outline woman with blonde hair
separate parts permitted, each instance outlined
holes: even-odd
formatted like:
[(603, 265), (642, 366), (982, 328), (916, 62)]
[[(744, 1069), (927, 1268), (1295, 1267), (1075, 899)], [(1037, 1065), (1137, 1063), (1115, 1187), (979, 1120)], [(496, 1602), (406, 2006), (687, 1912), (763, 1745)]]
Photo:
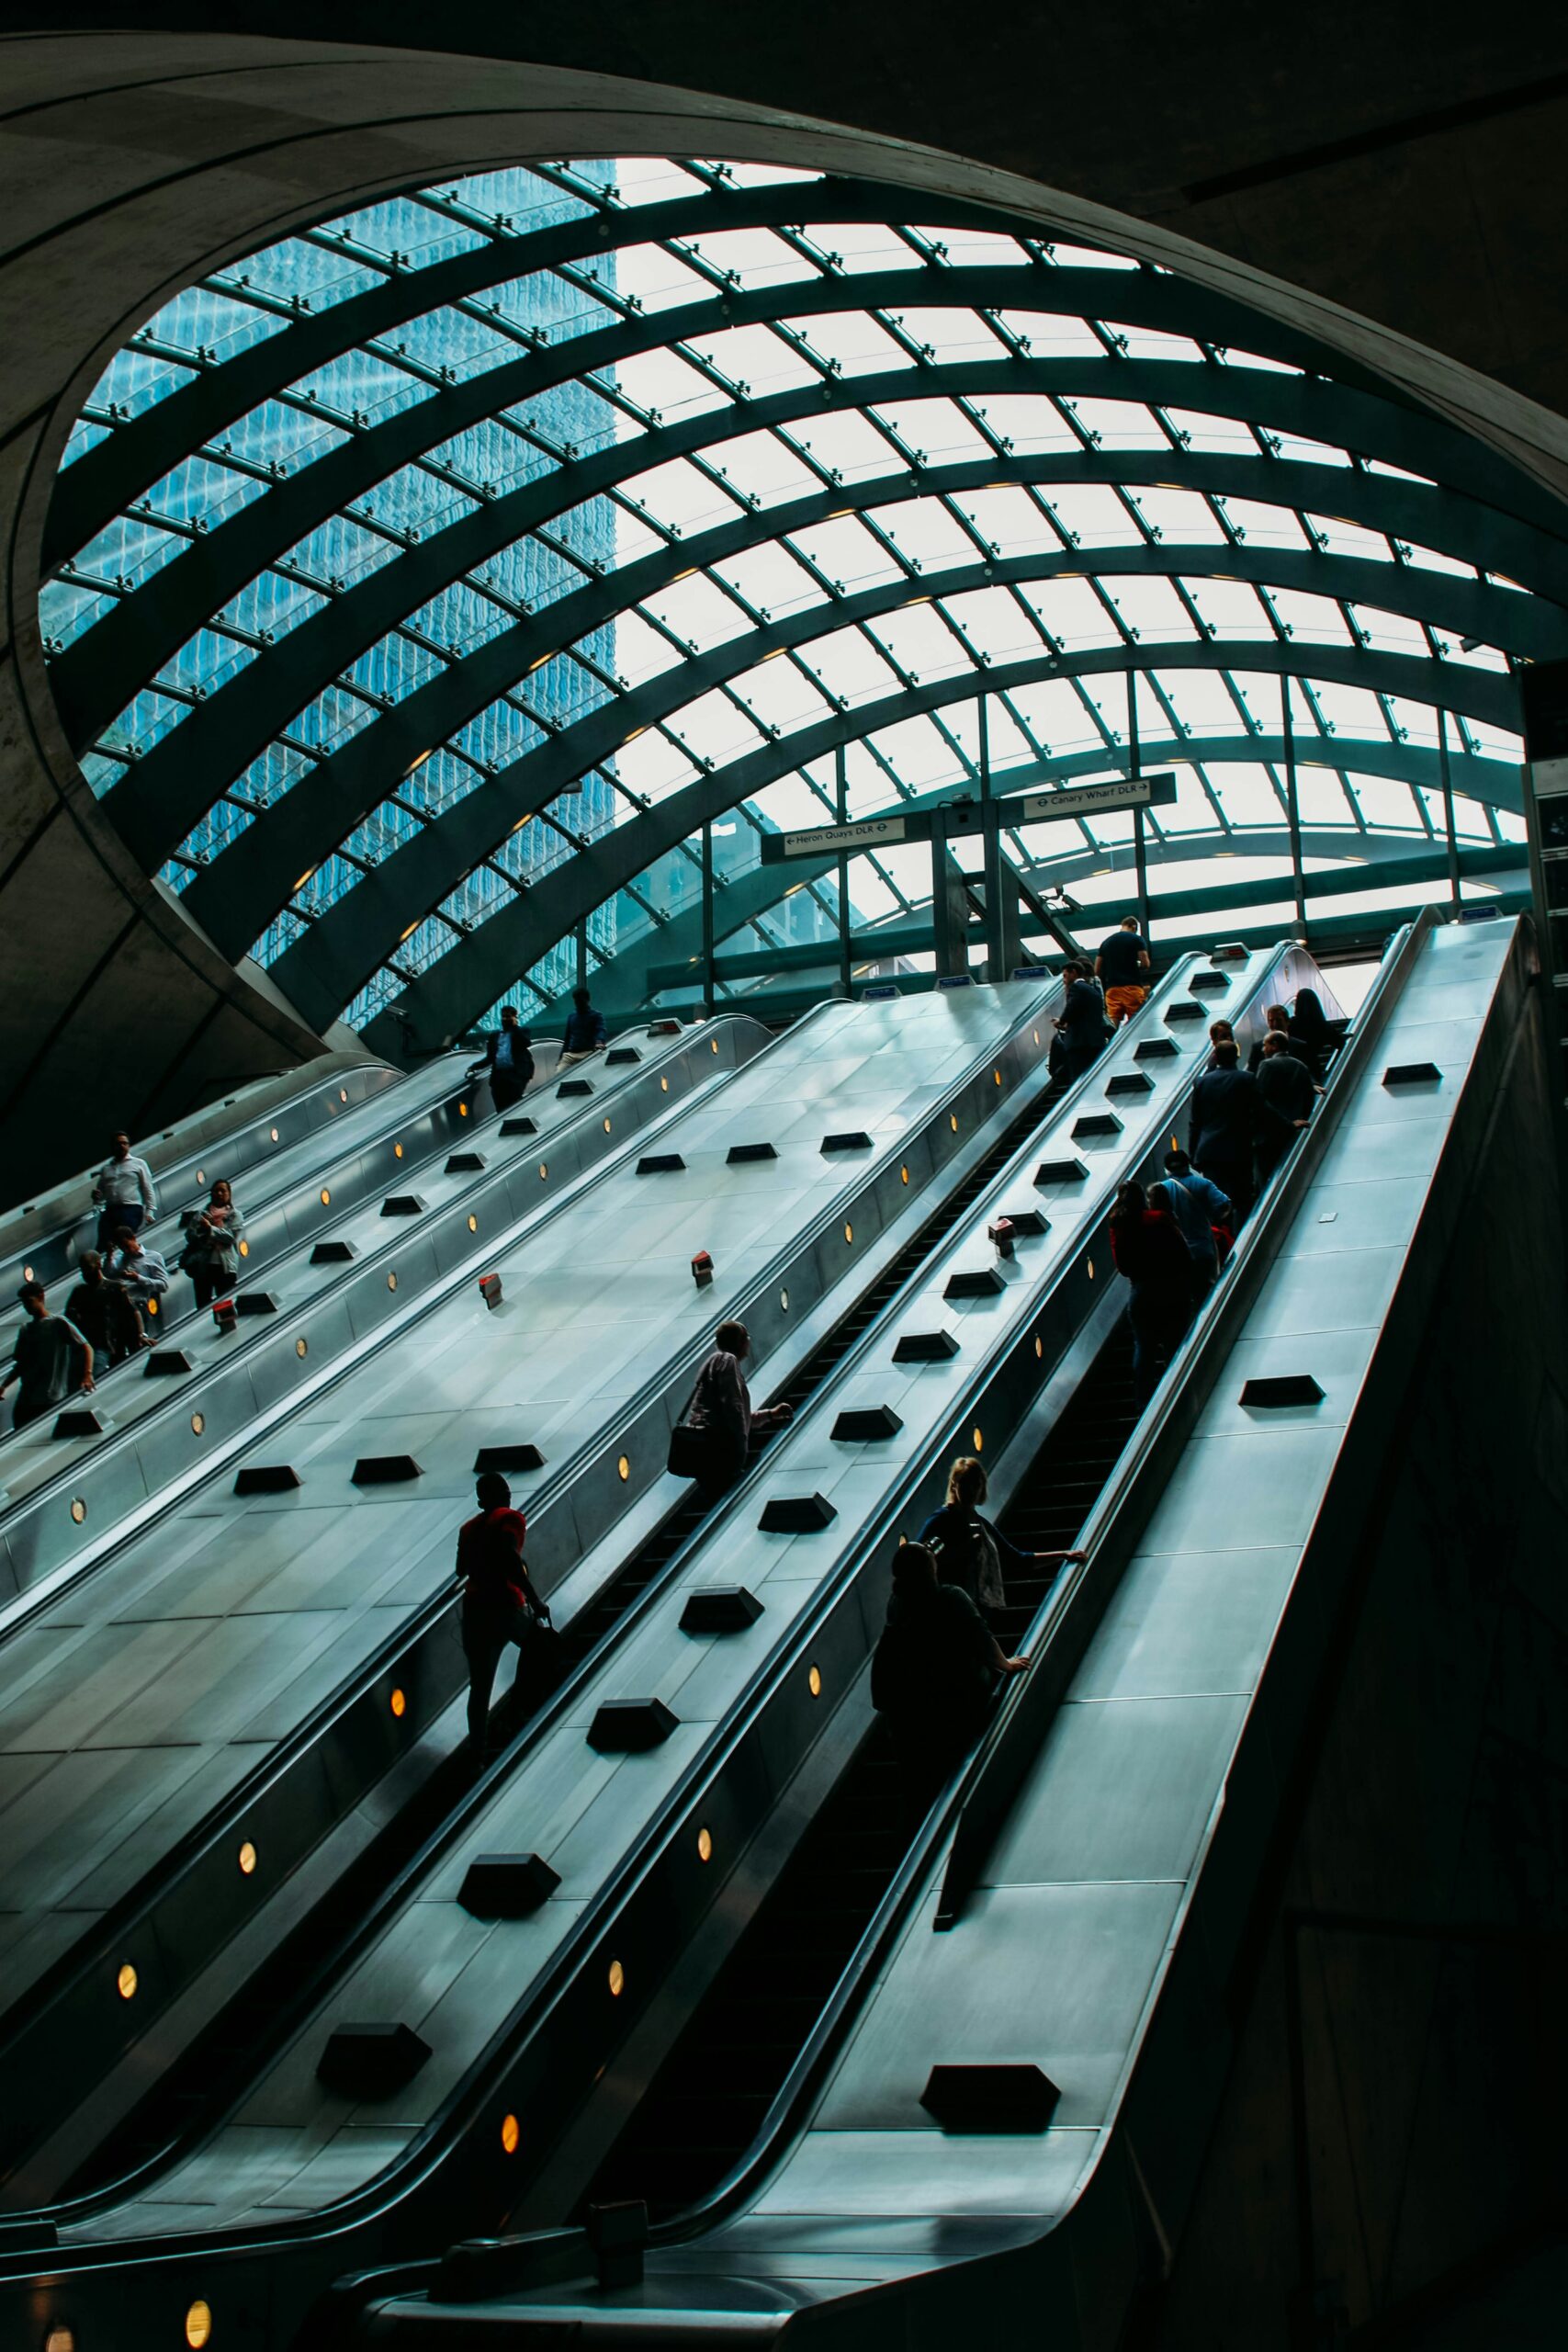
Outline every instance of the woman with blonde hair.
[(986, 1471), (978, 1457), (962, 1455), (953, 1462), (949, 1474), (946, 1504), (929, 1518), (916, 1540), (929, 1547), (936, 1560), (941, 1583), (960, 1585), (987, 1618), (1006, 1607), (1006, 1575), (1021, 1576), (1081, 1560), (1087, 1555), (1076, 1550), (1027, 1554), (1016, 1548), (979, 1510), (989, 1488)]

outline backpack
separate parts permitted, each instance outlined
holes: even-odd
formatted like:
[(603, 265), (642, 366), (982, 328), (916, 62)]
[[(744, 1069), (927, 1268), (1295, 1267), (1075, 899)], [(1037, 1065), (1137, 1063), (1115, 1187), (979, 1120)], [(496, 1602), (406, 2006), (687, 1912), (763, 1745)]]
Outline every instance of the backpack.
[(963, 1520), (950, 1539), (929, 1535), (925, 1540), (937, 1564), (939, 1582), (959, 1585), (981, 1609), (1005, 1607), (1005, 1589), (997, 1546), (987, 1529), (976, 1520)]

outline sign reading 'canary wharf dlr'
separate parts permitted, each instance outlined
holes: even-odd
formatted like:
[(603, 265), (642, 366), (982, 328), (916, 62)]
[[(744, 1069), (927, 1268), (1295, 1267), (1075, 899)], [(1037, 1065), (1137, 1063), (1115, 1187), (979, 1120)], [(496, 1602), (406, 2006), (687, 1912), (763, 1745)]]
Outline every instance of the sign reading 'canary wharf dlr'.
[(962, 800), (943, 807), (762, 836), (762, 863), (773, 864), (794, 858), (847, 855), (908, 842), (931, 840), (937, 829), (949, 837), (983, 831), (988, 822), (1007, 827), (1171, 804), (1177, 798), (1177, 779), (1173, 772), (1159, 772), (1134, 778), (998, 797), (987, 802)]

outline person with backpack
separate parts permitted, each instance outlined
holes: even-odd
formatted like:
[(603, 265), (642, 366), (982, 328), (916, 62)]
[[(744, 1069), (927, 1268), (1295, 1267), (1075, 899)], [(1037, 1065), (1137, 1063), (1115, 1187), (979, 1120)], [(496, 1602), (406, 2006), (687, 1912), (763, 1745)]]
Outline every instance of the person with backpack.
[(1172, 1216), (1192, 1261), (1195, 1304), (1201, 1306), (1217, 1279), (1221, 1261), (1222, 1235), (1226, 1250), (1230, 1247), (1232, 1209), (1227, 1193), (1193, 1168), (1187, 1154), (1177, 1147), (1165, 1153), (1166, 1180), (1150, 1187), (1150, 1203)]
[(1022, 1576), (1081, 1560), (1085, 1555), (1075, 1550), (1030, 1554), (1019, 1550), (979, 1510), (989, 1490), (987, 1472), (977, 1457), (957, 1457), (949, 1471), (946, 1502), (920, 1528), (917, 1540), (932, 1553), (941, 1584), (957, 1586), (975, 1602), (987, 1623), (1007, 1606), (1006, 1575)]
[(872, 1657), (872, 1703), (889, 1728), (899, 1761), (922, 1798), (944, 1779), (977, 1735), (997, 1680), (1027, 1671), (1029, 1658), (1005, 1653), (964, 1588), (940, 1579), (936, 1557), (927, 1544), (918, 1542), (898, 1546), (892, 1563), (892, 1590), (884, 1626)]
[(500, 1472), (481, 1472), (475, 1485), (479, 1513), (463, 1523), (457, 1539), (457, 1573), (462, 1583), (461, 1626), (463, 1645), (468, 1668), (468, 1734), (475, 1757), (482, 1758), (491, 1693), (502, 1654), (510, 1643), (520, 1651), (512, 1690), (516, 1694), (524, 1685), (529, 1642), (537, 1630), (549, 1624), (549, 1610), (533, 1588), (522, 1553), (527, 1526), (524, 1513), (512, 1507), (509, 1485)]

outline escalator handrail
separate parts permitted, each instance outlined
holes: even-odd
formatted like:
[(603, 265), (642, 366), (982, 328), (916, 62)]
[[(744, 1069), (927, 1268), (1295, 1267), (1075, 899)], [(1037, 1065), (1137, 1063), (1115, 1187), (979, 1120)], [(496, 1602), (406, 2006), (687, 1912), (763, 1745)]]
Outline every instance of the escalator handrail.
[[(1325, 1097), (1308, 1126), (1271, 1175), (1259, 1203), (1243, 1226), (1224, 1276), (1168, 1366), (1158, 1411), (1145, 1415), (1092, 1508), (1080, 1544), (1089, 1558), (1066, 1574), (1047, 1599), (1042, 1632), (1051, 1652), (1051, 1671), (1021, 1678), (981, 1750), (980, 1768), (959, 1820), (937, 1917), (939, 1928), (955, 1924), (1054, 1711), (1113, 1585), (1132, 1554), (1133, 1498), (1146, 1493), (1182, 1450), (1273, 1261), (1262, 1239), (1272, 1218), (1292, 1214), (1314, 1178), (1352, 1092), (1438, 919), (1431, 907), (1393, 935), (1355, 1024), (1333, 1064)], [(1077, 1637), (1065, 1645), (1054, 1637), (1070, 1621)], [(1080, 1595), (1095, 1603), (1086, 1611)], [(1266, 1200), (1269, 1216), (1258, 1216)]]
[[(861, 1998), (900, 1935), (948, 1840), (955, 1838), (967, 1806), (984, 1788), (999, 1747), (1020, 1717), (1021, 1704), (1080, 1593), (1087, 1568), (1062, 1577), (1043, 1599), (1023, 1638), (1034, 1659), (1034, 1671), (1008, 1686), (977, 1749), (958, 1767), (937, 1797), (858, 1940), (805, 2043), (742, 2156), (698, 2203), (650, 2230), (649, 2246), (685, 2245), (733, 2217), (779, 2162), (858, 2015)], [(1436, 919), (1431, 909), (1393, 936), (1354, 1025), (1330, 1071), (1324, 1102), (1305, 1134), (1266, 1183), (1236, 1244), (1233, 1263), (1205, 1303), (1089, 1513), (1082, 1548), (1104, 1546), (1117, 1521), (1134, 1515), (1141, 1483), (1157, 1473), (1166, 1450), (1156, 1441), (1179, 1421), (1182, 1444), (1233, 1346), (1237, 1319), (1249, 1306), (1269, 1264), (1264, 1238), (1293, 1215), (1337, 1128), (1355, 1077), (1364, 1066)], [(1182, 1408), (1183, 1393), (1196, 1377), (1203, 1391), (1190, 1411)], [(1245, 1295), (1232, 1287), (1248, 1261), (1257, 1269)], [(1032, 1758), (1043, 1736), (1043, 1725), (1035, 1734)], [(1115, 1547), (1130, 1558), (1132, 1541)]]
[[(53, 1495), (68, 1491), (86, 1459), (96, 1464), (119, 1445), (140, 1446), (156, 1416), (180, 1417), (189, 1408), (191, 1390), (186, 1385), (157, 1401), (148, 1412), (121, 1427), (111, 1427), (103, 1433), (104, 1442), (86, 1453), (76, 1452), (9, 1506), (17, 1511), (31, 1511)], [(63, 1583), (40, 1585), (36, 1597), (28, 1592), (18, 1596), (15, 1604), (0, 1611), (0, 1643), (9, 1639), (19, 1625), (26, 1623), (37, 1605), (51, 1605), (79, 1575), (91, 1572), (122, 1539), (119, 1530), (124, 1521), (110, 1525), (98, 1546), (87, 1548), (78, 1559), (65, 1565)], [(586, 1182), (612, 1172), (627, 1159), (637, 1140), (635, 1135), (613, 1153), (581, 1171), (528, 1216), (541, 1226), (575, 1204)], [(340, 1283), (360, 1281), (407, 1243), (404, 1236), (393, 1234), (377, 1249), (345, 1265), (341, 1273), (325, 1283), (297, 1311), (312, 1315), (330, 1304)], [(359, 1341), (351, 1341), (343, 1358), (329, 1368), (333, 1374), (354, 1370), (374, 1349), (368, 1342), (405, 1328), (412, 1313), (421, 1312), (431, 1302), (424, 1294), (409, 1301), (404, 1312)], [(207, 1371), (226, 1370), (276, 1334), (270, 1318), (258, 1317), (254, 1330), (237, 1330), (232, 1344), (226, 1346), (220, 1362), (195, 1365), (196, 1375)], [(603, 1102), (614, 1103), (654, 1065), (617, 1072), (611, 1089), (563, 1123), (553, 1134), (563, 1136), (581, 1119), (588, 1122)], [(139, 1351), (110, 1370), (91, 1393), (95, 1406), (111, 1382), (123, 1387), (130, 1376), (146, 1374), (146, 1356)], [(149, 1347), (161, 1347), (173, 1342), (175, 1333), (199, 1324), (206, 1311), (194, 1308), (164, 1324), (162, 1319)], [(692, 1094), (670, 1104), (650, 1121), (645, 1134), (653, 1135), (673, 1116), (690, 1108), (696, 1088)], [(449, 1269), (435, 1274), (433, 1286), (457, 1292), (459, 1281)], [(481, 1187), (477, 1182), (432, 1213), (443, 1216)], [(439, 1146), (423, 1160), (415, 1163), (397, 1181), (409, 1183), (439, 1152)], [(496, 1248), (512, 1246), (502, 1240), (482, 1247), (477, 1244), (469, 1258), (493, 1252)], [(278, 1263), (275, 1259), (246, 1267), (247, 1278)], [(20, 1433), (12, 1429), (0, 1433), (0, 1462), (6, 1443)], [(525, 1102), (551, 1081), (547, 1076), (520, 1099)], [(508, 1170), (499, 1167), (481, 1171), (487, 1182), (505, 1174)], [(737, 1016), (736, 1026), (743, 1021), (754, 1027), (762, 1027), (749, 1016)], [(491, 1123), (485, 1121), (473, 1131), (476, 1141)], [(302, 1240), (279, 1254), (279, 1259), (305, 1246)], [(283, 1405), (302, 1393), (295, 1389), (278, 1402)], [(82, 1392), (74, 1392), (67, 1403), (82, 1403)], [(720, 1070), (718, 1076), (736, 1075), (735, 1069)], [(137, 1520), (138, 1529), (148, 1524), (146, 1517)], [(363, 1148), (374, 1148), (374, 1140)], [(513, 1227), (525, 1220), (513, 1219)], [(317, 1233), (311, 1242), (323, 1237)]]
[[(104, 1912), (94, 1916), (88, 1932), (69, 1946), (60, 1963), (0, 2014), (0, 2055), (46, 2011), (66, 1984), (95, 1965), (195, 1864), (228, 1838), (280, 1777), (378, 1680), (390, 1674), (456, 1604), (458, 1588), (449, 1577), (406, 1614), (367, 1657), (226, 1792), (216, 1808)], [(31, 1606), (0, 1624), (0, 1652), (26, 1625), (104, 1565), (123, 1542), (138, 1538), (185, 1498), (185, 1488), (65, 1577), (28, 1597)], [(615, 1158), (589, 1170), (536, 1213), (535, 1232), (578, 1204), (589, 1180), (613, 1172), (671, 1120), (705, 1099), (701, 1087), (668, 1108), (649, 1127), (632, 1136)], [(428, 1302), (414, 1299), (400, 1315), (378, 1326), (346, 1358), (324, 1368), (318, 1385), (288, 1393), (293, 1402), (327, 1394), (360, 1370), (382, 1346), (404, 1333)], [(528, 1499), (534, 1515), (557, 1500), (584, 1474), (593, 1441), (590, 1440), (559, 1465), (555, 1476)], [(708, 1089), (737, 1073), (721, 1069), (703, 1083)], [(627, 1408), (637, 1411), (656, 1382), (650, 1380)], [(225, 1475), (233, 1453), (210, 1467), (213, 1477)], [(443, 1277), (453, 1295), (468, 1277)]]
[[(346, 1945), (337, 1948), (327, 1965), (333, 1974), (341, 1974), (408, 1896), (412, 1886), (434, 1867), (504, 1780), (581, 1695), (612, 1652), (628, 1639), (682, 1574), (694, 1547), (711, 1538), (718, 1518), (709, 1512), (650, 1582), (604, 1632), (562, 1683), (465, 1792), (457, 1805), (397, 1871)], [(123, 1939), (128, 1918), (133, 1920), (203, 1857), (230, 1839), (260, 1792), (292, 1764), (306, 1744), (355, 1702), (367, 1685), (393, 1671), (400, 1657), (445, 1614), (457, 1609), (459, 1588), (448, 1579), (414, 1611), (347, 1682), (338, 1687), (264, 1764), (229, 1793), (196, 1832), (96, 1926), (91, 1943), (73, 1946), (73, 1954), (88, 1954), (79, 1964), (73, 1959), (72, 1978)], [(145, 2160), (132, 2175), (47, 2208), (47, 2219), (73, 2224), (122, 2201), (142, 2180), (171, 2161), (174, 2151), (164, 2148)], [(764, 1451), (725, 1498), (718, 1517), (741, 1507), (770, 1471), (770, 1457)], [(790, 1248), (808, 1247), (810, 1237), (837, 1224), (852, 1177)], [(852, 1370), (863, 1351), (875, 1344), (883, 1317), (879, 1315), (829, 1375), (834, 1382)], [(926, 1111), (920, 1125), (943, 1117), (950, 1102), (990, 1056), (982, 1056)], [(445, 2138), (446, 2109), (436, 2115), (391, 2171), (398, 2172), (434, 2138)], [(312, 1982), (288, 2004), (293, 2016), (301, 2020), (324, 1995), (324, 1984)], [(13, 2039), (48, 2002), (41, 1996), (35, 2003), (19, 2005), (5, 2040)], [(772, 1260), (751, 1286), (759, 1296), (776, 1279)], [(1077, 1100), (1081, 1088), (1076, 1085), (1052, 1108), (1056, 1115)], [(1020, 1016), (1016, 1028), (1048, 1016), (1048, 1005)], [(225, 2116), (202, 2120), (203, 2137), (220, 2127)], [(622, 1858), (628, 1867), (644, 1863), (640, 1843), (633, 1857)], [(676, 1791), (656, 1818), (660, 1825), (679, 1794)], [(545, 2007), (557, 1990), (553, 1973), (549, 1977)], [(48, 1997), (59, 1991), (59, 1979), (50, 1980)], [(209, 2243), (228, 2243), (223, 2233), (214, 2233)], [(896, 1305), (897, 1293), (882, 1313)], [(1016, 1096), (998, 1109), (1008, 1111)], [(940, 1214), (940, 1203), (929, 1214)]]
[[(348, 1148), (353, 1157), (374, 1151), (414, 1120), (438, 1112), (444, 1101), (465, 1091), (460, 1085), (431, 1098), (421, 1110), (392, 1119)], [(174, 1315), (166, 1315), (160, 1305), (155, 1335), (149, 1341), (149, 1346), (173, 1344), (176, 1333), (186, 1332), (200, 1325), (208, 1310), (193, 1304)], [(123, 1387), (139, 1366), (144, 1370), (144, 1358), (138, 1352), (104, 1370), (91, 1393), (96, 1406), (110, 1387)], [(305, 1240), (287, 1240), (271, 1258), (246, 1259), (243, 1275), (234, 1277), (234, 1288), (276, 1267), (282, 1260), (305, 1247)], [(298, 1178), (253, 1201), (244, 1212), (248, 1227), (300, 1190)], [(424, 1158), (398, 1171), (398, 1182), (409, 1183), (444, 1150), (453, 1148), (449, 1140), (445, 1144), (436, 1143)], [(154, 1240), (159, 1230), (173, 1222), (172, 1216), (161, 1215), (154, 1224), (144, 1228), (141, 1238)], [(355, 1109), (383, 1108), (384, 1094), (397, 1092), (394, 1087), (368, 1098)], [(501, 1114), (493, 1113), (471, 1130), (476, 1142)], [(10, 1440), (19, 1433), (14, 1428), (0, 1431), (0, 1463)], [(531, 1095), (548, 1083), (553, 1072), (544, 1074), (527, 1091)], [(321, 1174), (336, 1165), (339, 1155), (332, 1155), (322, 1161)], [(344, 1217), (359, 1214), (364, 1204), (344, 1211)], [(310, 1238), (312, 1242), (331, 1230), (330, 1225)], [(331, 1128), (318, 1131), (325, 1141), (332, 1137)], [(324, 1283), (322, 1295), (332, 1286)]]

